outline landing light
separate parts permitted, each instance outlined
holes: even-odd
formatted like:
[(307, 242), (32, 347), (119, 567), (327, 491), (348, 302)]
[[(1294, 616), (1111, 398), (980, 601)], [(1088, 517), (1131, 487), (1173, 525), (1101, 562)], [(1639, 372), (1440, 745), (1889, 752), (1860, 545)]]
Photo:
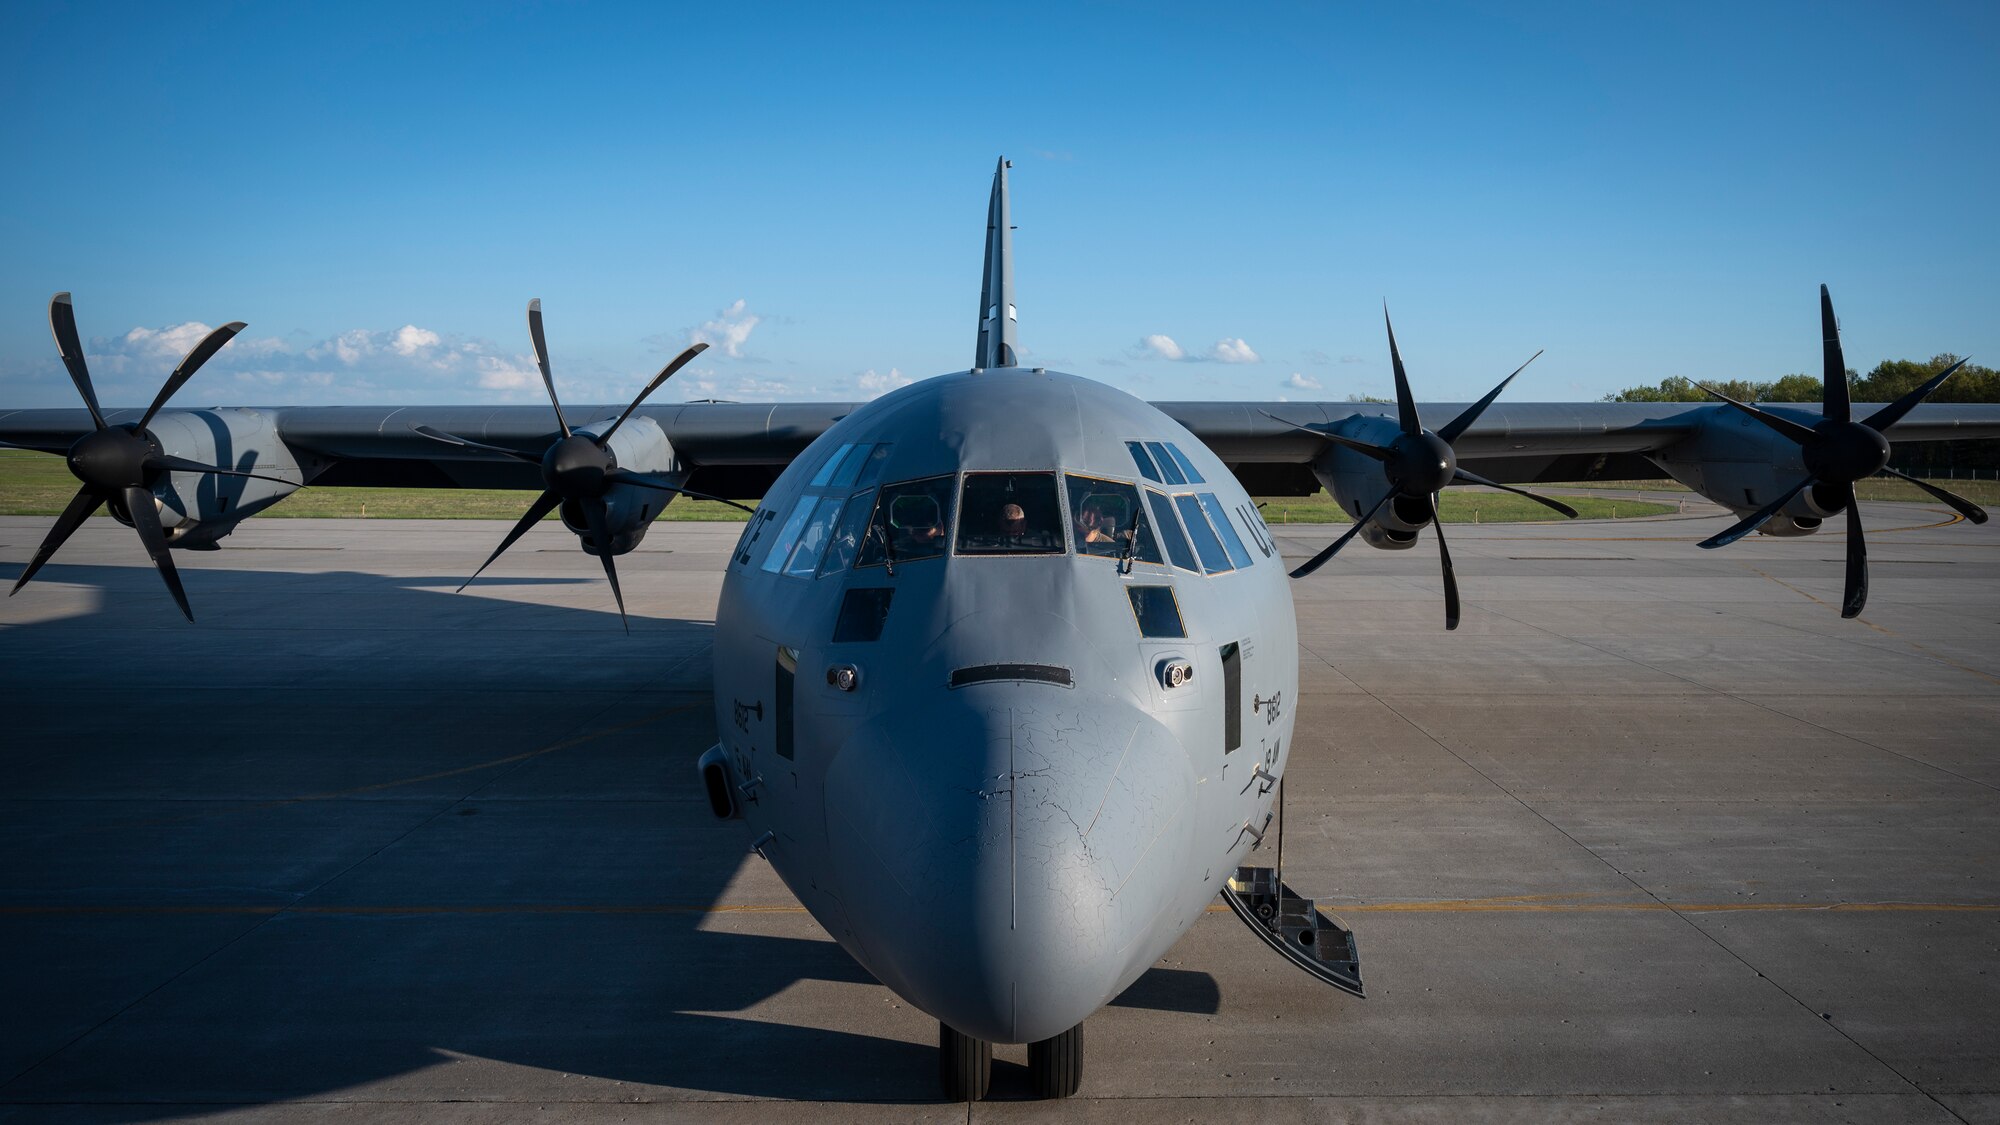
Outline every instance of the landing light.
[(855, 666), (847, 664), (837, 664), (829, 667), (826, 674), (827, 684), (843, 692), (854, 692), (858, 687), (860, 678), (858, 670)]

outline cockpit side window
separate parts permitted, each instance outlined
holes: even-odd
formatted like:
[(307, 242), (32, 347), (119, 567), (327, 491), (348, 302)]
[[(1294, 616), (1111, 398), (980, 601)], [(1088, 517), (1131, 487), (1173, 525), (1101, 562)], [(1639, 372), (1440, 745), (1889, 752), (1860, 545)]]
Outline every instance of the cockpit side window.
[(857, 494), (847, 499), (818, 573), (822, 576), (846, 569), (858, 556), (874, 504), (873, 490)]
[(1066, 548), (1054, 472), (978, 472), (965, 474), (956, 549), (962, 555), (1062, 554)]
[(1205, 571), (1210, 574), (1229, 572), (1234, 568), (1222, 543), (1202, 512), (1198, 499), (1193, 495), (1176, 495), (1174, 500)]
[(1180, 526), (1171, 502), (1162, 494), (1148, 490), (1145, 494), (1152, 517), (1151, 525), (1157, 528), (1174, 566), (1195, 573), (1201, 572), (1194, 554)]
[(1151, 455), (1141, 441), (1126, 441), (1126, 445), (1137, 468), (1145, 479), (1159, 483), (1164, 483)]
[(1190, 484), (1201, 484), (1206, 483), (1202, 475), (1198, 472), (1189, 459), (1175, 443), (1165, 443), (1166, 449), (1177, 466)]
[(1197, 497), (1202, 508), (1220, 537), (1233, 566), (1240, 569), (1251, 565), (1253, 560), (1231, 523), (1225, 510), (1214, 493), (1204, 493)]
[(807, 497), (798, 506), (784, 524), (765, 559), (762, 568), (765, 572), (778, 573), (787, 562), (807, 522), (821, 499), (816, 497)]
[(955, 496), (954, 478), (949, 475), (895, 483), (883, 487), (857, 561), (858, 568), (940, 557), (945, 551)]
[(1066, 478), (1073, 533), (1077, 552), (1081, 555), (1125, 559), (1129, 547), (1133, 560), (1155, 564), (1164, 563), (1158, 541), (1142, 508), (1138, 489), (1130, 484), (1070, 474)]

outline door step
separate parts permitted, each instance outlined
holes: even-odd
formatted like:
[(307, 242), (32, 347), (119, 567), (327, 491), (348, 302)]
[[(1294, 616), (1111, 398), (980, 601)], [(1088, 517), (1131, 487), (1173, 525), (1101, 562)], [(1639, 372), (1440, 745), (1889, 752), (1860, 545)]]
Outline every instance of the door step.
[(1271, 948), (1321, 981), (1357, 997), (1364, 996), (1354, 935), (1317, 908), (1313, 900), (1301, 897), (1280, 882), (1273, 868), (1240, 866), (1221, 892), (1233, 912)]

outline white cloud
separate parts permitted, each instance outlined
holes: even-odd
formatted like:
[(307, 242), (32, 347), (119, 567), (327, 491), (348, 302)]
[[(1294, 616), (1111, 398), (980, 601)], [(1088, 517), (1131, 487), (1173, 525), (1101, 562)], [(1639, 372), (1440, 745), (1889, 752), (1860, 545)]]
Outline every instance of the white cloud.
[(110, 348), (113, 354), (135, 357), (160, 357), (177, 361), (213, 330), (211, 326), (198, 322), (186, 322), (178, 325), (157, 329), (141, 327), (134, 327)]
[(1288, 388), (1300, 390), (1322, 390), (1322, 384), (1316, 379), (1294, 372), (1280, 385)]
[(688, 330), (690, 343), (707, 343), (722, 355), (732, 358), (744, 358), (743, 347), (762, 318), (748, 311), (745, 299), (739, 299), (728, 307), (720, 311), (716, 317)]
[(412, 356), (423, 350), (439, 346), (442, 338), (435, 332), (412, 325), (406, 325), (394, 333), (390, 343), (391, 348), (398, 354), (407, 357)]
[(1205, 352), (1191, 353), (1171, 337), (1163, 334), (1152, 334), (1143, 337), (1128, 353), (1133, 359), (1202, 362), (1207, 361), (1240, 364), (1259, 363), (1262, 359), (1243, 338), (1226, 338), (1219, 340)]
[(893, 367), (884, 375), (871, 368), (856, 377), (856, 384), (865, 397), (871, 399), (901, 387), (909, 385), (914, 381)]
[(1219, 362), (1237, 364), (1259, 363), (1261, 359), (1245, 340), (1238, 338), (1227, 338), (1216, 342), (1209, 356)]

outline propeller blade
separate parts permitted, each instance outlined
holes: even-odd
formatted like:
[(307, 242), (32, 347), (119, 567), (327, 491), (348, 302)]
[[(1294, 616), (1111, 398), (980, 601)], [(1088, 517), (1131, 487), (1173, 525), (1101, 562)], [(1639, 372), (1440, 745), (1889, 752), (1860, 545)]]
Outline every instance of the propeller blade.
[(1398, 350), (1385, 301), (1384, 310), (1396, 387), (1399, 424), (1404, 433), (1413, 436), (1420, 433), (1422, 429), (1403, 363)]
[(1455, 630), (1459, 624), (1461, 607), (1459, 592), (1442, 525), (1442, 521), (1437, 508), (1437, 495), (1432, 496), (1432, 524), (1439, 544), (1446, 608), (1446, 626), (1448, 631)]
[(300, 482), (273, 476), (207, 465), (196, 461), (169, 455), (157, 455), (147, 458), (147, 467), (190, 473), (224, 475), (264, 480), (287, 485), (299, 486)]
[(1987, 513), (1975, 504), (1928, 482), (1885, 466), (1884, 472), (1915, 485), (1935, 498), (1951, 507), (1972, 523), (1983, 524), (1988, 520)]
[(218, 351), (246, 327), (245, 322), (232, 322), (213, 330), (188, 353), (172, 373), (138, 423), (138, 429), (143, 430), (170, 398)]
[(1313, 558), (1290, 573), (1290, 578), (1299, 579), (1311, 574), (1334, 556), (1345, 544), (1356, 536), (1362, 529), (1396, 493), (1392, 488), (1365, 514), (1351, 526), (1349, 530)]
[(183, 614), (192, 623), (194, 619), (185, 593), (171, 557), (152, 492), (146, 488), (134, 486), (124, 489), (123, 500), (144, 547), (159, 571), (170, 593)]
[(589, 531), (598, 548), (598, 555), (614, 595), (625, 630), (629, 636), (630, 629), (610, 547), (606, 506), (603, 500), (597, 497), (586, 497), (580, 502)]
[(508, 448), (477, 442), (424, 425), (412, 427), (413, 432), (430, 439), (455, 446), (487, 452), (517, 460), (538, 465), (542, 463), (542, 456)]
[(1543, 350), (1538, 351), (1517, 368), (1484, 397), (1436, 433), (1448, 444), (1454, 443), (1457, 439), (1492, 403), (1516, 376), (1542, 354)]
[(1267, 417), (1324, 440), (1338, 444), (1370, 457), (1378, 461), (1386, 461), (1390, 454), (1385, 448), (1330, 432), (1315, 429), (1260, 410)]
[(1749, 415), (1775, 431), (1801, 445), (1805, 444), (1815, 436), (1815, 430), (1800, 423), (1737, 401), (1709, 387), (1696, 383), (1696, 387), (1708, 394)]
[(1867, 599), (1869, 581), (1864, 534), (1856, 497), (1851, 483), (1845, 487), (1847, 511), (1847, 532), (1845, 582), (1842, 613), (1843, 619), (1852, 619), (1862, 612)]
[(683, 495), (691, 498), (722, 503), (753, 514), (756, 509), (734, 501), (676, 486), (650, 475), (621, 469), (615, 469), (606, 475), (607, 483), (626, 484)]
[(685, 350), (657, 374), (610, 427), (595, 439), (600, 448), (604, 447), (612, 435), (643, 401), (674, 374), (709, 346), (706, 342), (698, 342)]
[(1809, 476), (1770, 504), (1699, 544), (1703, 549), (1713, 549), (1729, 545), (1755, 530), (1777, 514), (1798, 495), (1816, 482)]
[(59, 291), (52, 299), (50, 305), (50, 322), (59, 353), (98, 430), (107, 428), (90, 379), (76, 326), (71, 293)]
[(1844, 422), (1851, 420), (1851, 406), (1850, 393), (1836, 319), (1827, 286), (1822, 284), (1820, 288), (1823, 347), (1823, 415), (1830, 420)]
[(525, 515), (513, 528), (492, 553), (458, 589), (460, 593), (508, 548), (562, 503), (561, 495), (551, 490), (543, 492), (531, 506)]
[(571, 436), (571, 430), (566, 421), (554, 386), (545, 338), (540, 299), (536, 298), (529, 302), (527, 313), (528, 324), (541, 375), (555, 411), (561, 432), (565, 438)]
[(1863, 424), (1879, 433), (1896, 424), (1912, 409), (1923, 401), (1969, 360), (1961, 359), (1926, 382), (1864, 420)]
[(73, 498), (58, 518), (31, 561), (10, 590), (10, 596), (22, 588), (97, 508), (103, 504), (104, 498), (86, 485)]
[(1460, 468), (1455, 471), (1455, 478), (1473, 484), (1497, 489), (1532, 499), (1572, 519), (1579, 517), (1577, 511), (1564, 503), (1523, 489), (1493, 481)]

